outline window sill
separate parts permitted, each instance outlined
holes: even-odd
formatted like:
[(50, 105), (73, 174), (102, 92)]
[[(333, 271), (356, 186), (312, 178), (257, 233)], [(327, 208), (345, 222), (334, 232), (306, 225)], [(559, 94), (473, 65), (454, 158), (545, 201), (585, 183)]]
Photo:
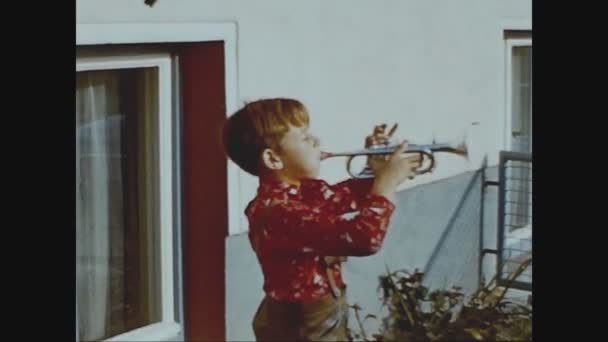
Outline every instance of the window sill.
[(168, 341), (175, 340), (182, 330), (181, 325), (175, 322), (164, 321), (164, 322), (156, 323), (115, 336), (104, 341)]

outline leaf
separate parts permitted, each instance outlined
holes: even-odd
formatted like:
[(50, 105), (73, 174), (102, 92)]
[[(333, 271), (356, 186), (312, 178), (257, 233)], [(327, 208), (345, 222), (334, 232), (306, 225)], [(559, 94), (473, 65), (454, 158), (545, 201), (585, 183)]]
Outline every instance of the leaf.
[(465, 331), (471, 335), (474, 339), (479, 340), (483, 340), (484, 338), (479, 329), (467, 328), (465, 328), (464, 331)]
[(417, 288), (416, 289), (416, 298), (422, 300), (427, 296), (428, 292), (428, 288), (424, 287), (425, 286), (421, 286)]

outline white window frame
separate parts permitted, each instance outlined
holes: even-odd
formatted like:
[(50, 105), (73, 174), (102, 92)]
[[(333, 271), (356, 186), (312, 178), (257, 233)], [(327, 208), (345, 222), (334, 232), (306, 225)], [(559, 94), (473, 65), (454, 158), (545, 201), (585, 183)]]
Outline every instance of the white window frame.
[(512, 51), (514, 47), (532, 47), (532, 38), (505, 38), (505, 74), (505, 89), (506, 93), (505, 100), (505, 112), (504, 119), (505, 131), (503, 139), (503, 149), (508, 150), (512, 150), (513, 148), (511, 135), (513, 126), (512, 100), (513, 92), (512, 94), (513, 85), (512, 68), (513, 56)]
[[(238, 110), (239, 102), (238, 82), (237, 23), (229, 21), (222, 22), (183, 22), (175, 23), (163, 22), (141, 23), (76, 23), (76, 45), (126, 44), (153, 43), (195, 42), (224, 41), (224, 47), (226, 110), (228, 116)], [(228, 199), (228, 235), (234, 235), (248, 232), (247, 222), (244, 213), (246, 203), (242, 193), (248, 194), (247, 190), (252, 178), (228, 159), (227, 163)]]
[(182, 325), (176, 321), (175, 306), (173, 240), (173, 199), (172, 144), (172, 93), (171, 56), (167, 54), (156, 54), (152, 55), (116, 56), (76, 58), (76, 72), (99, 70), (115, 70), (129, 68), (141, 68), (156, 67), (158, 71), (158, 134), (157, 139), (159, 156), (157, 165), (159, 172), (159, 235), (160, 241), (161, 321), (111, 337), (106, 341), (163, 341), (174, 338), (182, 332)]

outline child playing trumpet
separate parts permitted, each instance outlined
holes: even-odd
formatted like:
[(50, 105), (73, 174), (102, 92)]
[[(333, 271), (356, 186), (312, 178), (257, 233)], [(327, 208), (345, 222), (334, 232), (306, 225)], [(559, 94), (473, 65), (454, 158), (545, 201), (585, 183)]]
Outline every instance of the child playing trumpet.
[[(369, 164), (376, 176), (372, 179), (349, 179), (333, 185), (317, 179), (322, 155), (319, 139), (309, 131), (309, 114), (300, 101), (279, 98), (256, 101), (248, 104), (227, 119), (223, 129), (223, 143), (229, 158), (245, 171), (259, 178), (258, 193), (245, 210), (249, 225), (249, 239), (263, 272), (265, 296), (258, 309), (253, 321), (253, 328), (257, 340), (277, 340), (281, 341), (310, 340), (342, 341), (349, 340), (347, 326), (348, 306), (346, 300), (346, 286), (341, 275), (341, 261), (348, 256), (367, 256), (377, 253), (382, 246), (395, 206), (395, 191), (402, 182), (415, 176), (414, 170), (420, 166), (419, 156), (402, 157), (402, 153), (408, 144), (401, 144), (389, 158), (370, 158)], [(378, 127), (366, 141), (366, 145), (386, 141), (388, 135), (384, 133), (385, 127)]]

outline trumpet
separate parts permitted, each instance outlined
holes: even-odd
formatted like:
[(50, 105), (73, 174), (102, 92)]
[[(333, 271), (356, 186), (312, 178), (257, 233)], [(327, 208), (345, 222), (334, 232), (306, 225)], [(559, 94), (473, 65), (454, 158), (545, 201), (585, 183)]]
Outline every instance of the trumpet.
[[(432, 171), (436, 165), (434, 153), (449, 153), (464, 157), (468, 160), (468, 149), (464, 137), (461, 141), (451, 142), (424, 144), (408, 144), (407, 149), (402, 153), (419, 154), (422, 160), (420, 168), (414, 171), (419, 175)], [(378, 146), (357, 150), (345, 152), (323, 152), (322, 160), (334, 157), (347, 157), (347, 171), (352, 178), (373, 178), (375, 175), (369, 166), (366, 166), (360, 173), (356, 174), (351, 170), (352, 161), (356, 158), (362, 156), (367, 156), (390, 155), (395, 151), (398, 145), (390, 145), (386, 146)], [(427, 166), (423, 167), (426, 162)]]

